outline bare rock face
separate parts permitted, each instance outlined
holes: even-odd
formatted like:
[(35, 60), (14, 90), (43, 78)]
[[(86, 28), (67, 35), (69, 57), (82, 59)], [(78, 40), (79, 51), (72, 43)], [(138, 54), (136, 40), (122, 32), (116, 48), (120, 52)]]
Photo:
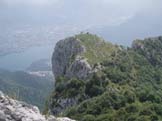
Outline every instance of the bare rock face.
[(23, 102), (17, 101), (8, 97), (9, 96), (5, 96), (0, 90), (0, 121), (75, 121), (68, 118), (55, 118), (54, 116), (50, 116), (47, 118), (43, 115), (42, 115), (37, 107), (27, 104)]
[(92, 69), (91, 68), (91, 67), (87, 61), (88, 60), (81, 58), (83, 57), (77, 56), (74, 62), (72, 63), (67, 71), (67, 74), (66, 75), (70, 77), (76, 77), (80, 79), (85, 79), (90, 73)]
[(85, 47), (81, 44), (80, 40), (75, 38), (76, 37), (71, 37), (64, 40), (59, 41), (56, 45), (55, 50), (53, 54), (52, 61), (52, 66), (53, 72), (56, 78), (60, 76), (65, 76), (70, 78), (74, 77), (80, 79), (85, 79), (87, 77), (91, 70), (91, 66), (89, 64), (86, 59), (80, 56), (81, 55), (86, 51)]
[(45, 117), (42, 115), (40, 113), (37, 107), (26, 104), (27, 103), (17, 101), (10, 98), (6, 96), (1, 92), (0, 93), (0, 121), (46, 121)]

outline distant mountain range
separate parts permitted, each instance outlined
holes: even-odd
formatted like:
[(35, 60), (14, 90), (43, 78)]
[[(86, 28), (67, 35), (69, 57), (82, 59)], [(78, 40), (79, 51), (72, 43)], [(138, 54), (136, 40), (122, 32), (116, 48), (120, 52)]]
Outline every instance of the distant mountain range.
[(112, 43), (126, 45), (126, 46), (130, 46), (133, 39), (140, 38), (144, 38), (150, 36), (159, 36), (162, 32), (162, 23), (161, 25), (162, 18), (155, 14), (144, 12), (145, 13), (138, 13), (135, 15), (127, 19), (122, 21), (122, 20), (116, 23), (111, 25), (107, 25), (106, 21), (100, 25), (89, 25), (82, 26), (82, 24), (71, 24), (67, 22), (63, 18), (59, 18), (58, 21), (63, 21), (59, 23), (59, 22), (54, 21), (54, 22), (39, 23), (37, 24), (31, 21), (28, 25), (25, 21), (25, 23), (16, 23), (18, 22), (12, 20), (13, 24), (5, 23), (5, 22), (0, 23), (0, 25), (4, 27), (0, 28), (0, 55), (4, 55), (9, 53), (18, 52), (22, 51), (31, 47), (34, 46), (55, 45), (56, 42), (68, 36), (78, 33), (82, 31), (84, 32), (88, 31), (94, 33), (95, 33), (112, 42)]
[(23, 25), (17, 25), (16, 23), (16, 25), (12, 27), (13, 26), (6, 25), (4, 29), (0, 29), (0, 56), (12, 53), (21, 52), (34, 46), (40, 46), (51, 45), (52, 43), (53, 47), (57, 41), (67, 36), (71, 35), (80, 31), (80, 28), (74, 26), (68, 25), (42, 25), (38, 26), (34, 25), (33, 26), (25, 24)]
[(126, 46), (130, 46), (133, 40), (141, 38), (143, 38), (155, 36), (160, 36), (162, 32), (162, 22), (161, 24), (162, 18), (156, 15), (152, 15), (148, 13), (140, 13), (142, 14), (138, 14), (132, 17), (126, 21), (122, 23), (117, 25), (107, 26), (100, 26), (92, 28), (91, 28), (88, 30), (101, 36), (105, 39), (113, 43), (118, 44), (124, 45)]

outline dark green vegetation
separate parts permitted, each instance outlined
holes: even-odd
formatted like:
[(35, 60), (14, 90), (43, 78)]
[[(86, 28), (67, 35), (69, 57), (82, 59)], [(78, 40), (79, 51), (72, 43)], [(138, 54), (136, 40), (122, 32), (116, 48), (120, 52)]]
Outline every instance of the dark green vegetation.
[(162, 37), (158, 37), (156, 38), (151, 38), (143, 40), (137, 40), (133, 42), (132, 48), (124, 48), (120, 47), (115, 53), (108, 53), (112, 55), (105, 59), (101, 62), (99, 62), (102, 67), (99, 71), (93, 74), (89, 79), (85, 80), (71, 79), (67, 79), (63, 77), (56, 80), (55, 90), (54, 97), (65, 98), (79, 98), (78, 104), (71, 107), (67, 109), (63, 112), (61, 114), (80, 121), (162, 121)]
[(49, 77), (41, 77), (29, 74), (25, 72), (20, 71), (14, 72), (12, 72), (4, 70), (0, 70), (0, 90), (9, 95), (10, 97), (27, 102), (27, 103), (32, 104), (37, 106), (42, 110), (44, 107), (45, 102), (48, 97), (48, 96), (51, 91), (53, 87), (53, 79)]

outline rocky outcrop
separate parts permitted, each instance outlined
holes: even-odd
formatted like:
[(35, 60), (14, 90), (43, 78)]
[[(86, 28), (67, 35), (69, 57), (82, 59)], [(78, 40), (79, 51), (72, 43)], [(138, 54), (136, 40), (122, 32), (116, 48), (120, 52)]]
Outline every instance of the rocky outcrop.
[(0, 121), (75, 121), (68, 118), (56, 118), (53, 116), (49, 116), (47, 119), (46, 116), (42, 115), (37, 107), (27, 104), (23, 102), (17, 101), (8, 97), (9, 96), (5, 96), (0, 90)]
[(106, 42), (101, 38), (96, 35), (95, 35), (88, 33), (83, 33), (61, 40), (56, 44), (52, 59), (52, 69), (56, 79), (61, 76), (71, 78), (77, 78), (82, 80), (86, 80), (94, 71), (94, 66), (97, 67), (94, 65), (101, 63), (111, 56), (112, 54), (117, 52), (119, 49), (119, 47), (107, 42)]
[(72, 63), (67, 71), (67, 74), (65, 74), (69, 77), (76, 77), (80, 79), (84, 79), (88, 77), (92, 70), (91, 66), (90, 65), (87, 61), (87, 60), (78, 55), (75, 59), (76, 60)]
[(80, 40), (74, 37), (71, 37), (64, 40), (59, 41), (56, 45), (55, 50), (53, 54), (52, 61), (52, 66), (53, 72), (56, 78), (60, 76), (65, 76), (70, 78), (75, 77), (81, 79), (85, 79), (87, 77), (91, 70), (91, 66), (90, 65), (84, 57), (80, 56), (81, 55), (85, 52), (86, 52), (86, 50), (85, 46), (82, 45)]
[[(71, 79), (76, 79), (80, 81), (85, 81), (85, 83), (89, 81), (91, 78), (93, 74), (98, 72), (99, 71), (103, 68), (101, 64), (103, 62), (109, 58), (110, 56), (118, 51), (118, 47), (113, 45), (110, 43), (106, 42), (101, 38), (96, 35), (95, 35), (88, 33), (83, 33), (61, 40), (56, 44), (52, 59), (52, 67), (53, 73), (56, 79), (55, 90), (54, 94), (52, 95), (49, 108), (52, 114), (56, 115), (75, 105), (88, 98), (88, 97), (83, 90), (81, 94), (81, 92), (77, 92), (76, 94), (71, 93), (75, 91), (72, 86), (68, 86)], [(68, 90), (71, 94), (72, 95), (67, 94)], [(65, 87), (67, 91), (65, 93)], [(60, 77), (62, 78), (57, 78)]]

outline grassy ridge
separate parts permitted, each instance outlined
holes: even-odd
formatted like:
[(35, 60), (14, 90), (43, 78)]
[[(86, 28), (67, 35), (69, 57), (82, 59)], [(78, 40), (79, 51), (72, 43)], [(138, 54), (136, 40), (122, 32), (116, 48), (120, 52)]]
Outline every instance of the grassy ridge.
[(88, 62), (92, 65), (96, 63), (98, 63), (108, 59), (110, 55), (110, 54), (115, 53), (118, 49), (118, 47), (111, 44), (112, 43), (106, 42), (101, 38), (96, 35), (94, 35), (87, 33), (89, 34), (80, 34), (75, 36), (75, 38), (80, 40), (82, 45), (86, 48), (86, 52), (81, 56), (85, 56), (83, 57), (87, 58)]

